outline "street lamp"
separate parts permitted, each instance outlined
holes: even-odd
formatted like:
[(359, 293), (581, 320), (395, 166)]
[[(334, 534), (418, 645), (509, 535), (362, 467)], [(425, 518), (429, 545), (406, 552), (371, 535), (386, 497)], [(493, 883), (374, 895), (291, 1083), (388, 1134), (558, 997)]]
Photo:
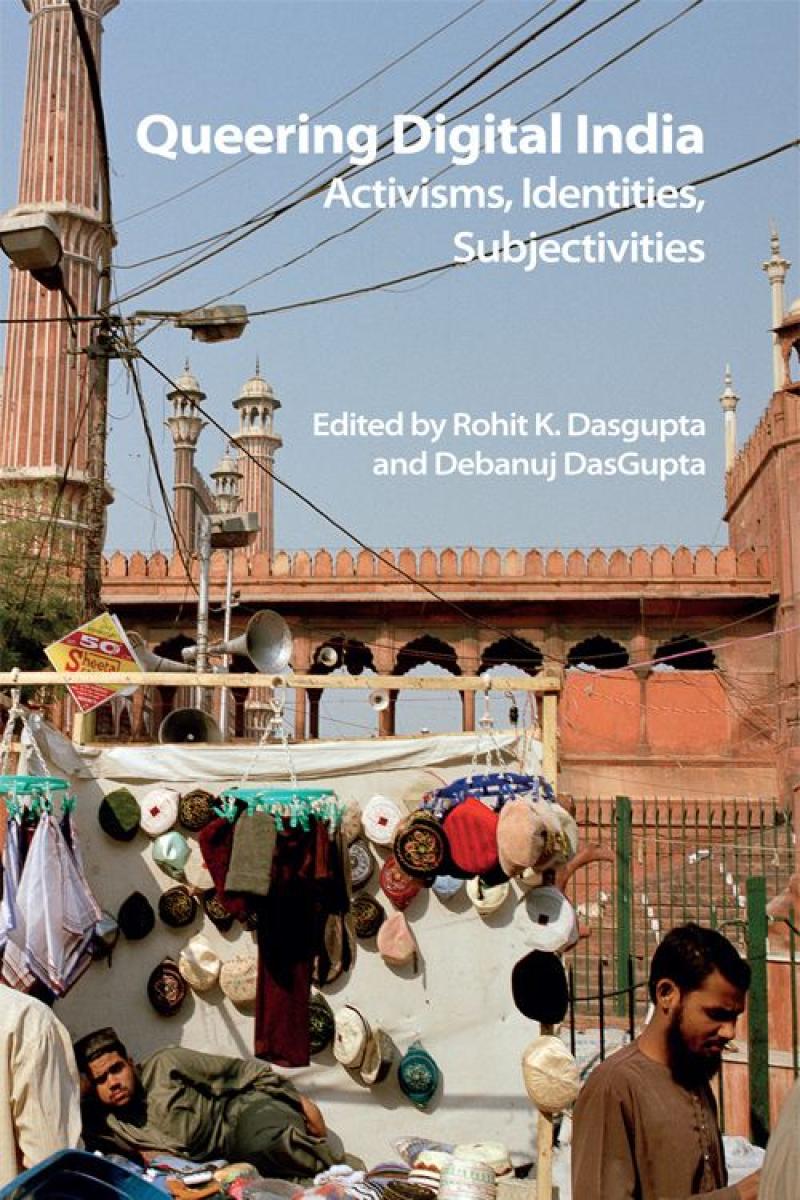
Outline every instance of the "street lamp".
[(181, 311), (167, 310), (137, 310), (127, 319), (137, 322), (147, 319), (152, 319), (170, 322), (179, 328), (185, 328), (191, 331), (193, 339), (205, 342), (213, 342), (231, 340), (240, 338), (249, 321), (246, 307), (242, 305), (217, 305), (209, 307)]
[(0, 218), (0, 247), (17, 268), (28, 272), (43, 286), (49, 290), (63, 291), (64, 285), (63, 275), (60, 267), (63, 251), (58, 223), (47, 211), (41, 210), (35, 212), (25, 213), (10, 212)]

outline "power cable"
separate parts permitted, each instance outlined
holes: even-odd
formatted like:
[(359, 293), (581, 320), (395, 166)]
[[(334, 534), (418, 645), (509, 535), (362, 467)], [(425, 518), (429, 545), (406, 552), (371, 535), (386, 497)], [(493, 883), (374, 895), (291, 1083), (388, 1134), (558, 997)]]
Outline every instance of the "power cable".
[(181, 558), (187, 578), (196, 594), (198, 590), (192, 579), (189, 555), (182, 532), (178, 529), (162, 475), (141, 385), (135, 364), (128, 357), (125, 361), (132, 380), (144, 428), (151, 461), (155, 471), (159, 490), (176, 549)]
[[(483, 4), (486, 0), (476, 0), (469, 7), (375, 71), (366, 78), (312, 114), (309, 119), (315, 120), (324, 115), (387, 73), (394, 67), (458, 23)], [(157, 202), (128, 215), (117, 222), (117, 226), (161, 208), (174, 200), (184, 196), (256, 157), (252, 152), (247, 152), (242, 158), (212, 173), (203, 179)], [(143, 265), (156, 260), (152, 258), (133, 265)], [(170, 256), (182, 252), (179, 250), (171, 252)], [(129, 265), (123, 269), (132, 269)]]
[[(694, 0), (691, 4), (667, 21), (663, 22), (620, 52), (610, 58), (565, 91), (554, 97), (528, 115), (515, 121), (517, 125), (522, 125), (575, 92), (582, 86), (628, 55), (687, 14), (704, 0)], [(221, 294), (205, 304), (213, 304), (237, 294), (253, 284), (271, 276), (307, 257), (329, 243), (354, 231), (385, 210), (376, 210), (374, 213), (316, 244), (306, 251), (267, 271), (250, 279), (241, 286)], [(452, 169), (452, 164), (448, 164), (430, 178), (429, 182), (433, 182)], [(448, 123), (463, 115), (470, 110), (468, 108), (448, 119)], [(531, 71), (556, 56), (552, 54), (548, 59), (542, 60), (527, 72)], [(612, 20), (620, 12), (607, 19)]]
[[(501, 635), (511, 643), (521, 645), (528, 653), (531, 646), (512, 631), (478, 617), (441, 594), (425, 582), (381, 554), (361, 539), (307, 496), (278, 475), (257, 457), (245, 448), (239, 447), (242, 455), (252, 461), (256, 467), (347, 538), (399, 575), (463, 618), (480, 627)], [(139, 357), (175, 391), (186, 396), (207, 421), (227, 438), (229, 434), (216, 418), (187, 393), (144, 353), (139, 351)], [(635, 664), (639, 666), (652, 666), (681, 659), (697, 653), (696, 648)], [(743, 641), (762, 640), (767, 637), (782, 636), (800, 629), (799, 625), (754, 635), (738, 640)], [(597, 676), (614, 676), (627, 667), (598, 671)], [(563, 666), (564, 660), (542, 651), (542, 658)], [(710, 649), (721, 649), (738, 643), (734, 640), (710, 645)]]
[[(119, 269), (132, 269), (169, 258), (194, 249), (217, 242), (246, 225), (251, 224), (263, 217), (303, 188), (309, 186), (327, 172), (348, 161), (344, 153), (302, 181), (293, 188), (250, 218), (215, 234), (207, 236), (177, 249), (141, 260), (132, 264), (125, 264)], [(535, 19), (554, 4), (557, 0), (546, 0), (546, 2), (530, 16), (517, 25), (431, 91), (407, 107), (407, 111), (414, 111), (439, 91), (461, 76), (473, 66)], [(385, 122), (380, 128), (379, 133), (383, 133), (391, 127), (391, 122)], [(237, 163), (223, 169), (229, 171)], [(318, 113), (309, 119), (314, 119), (322, 113)], [(321, 111), (326, 112), (332, 105)]]
[[(196, 256), (194, 260), (175, 267), (169, 271), (123, 294), (119, 302), (125, 302), (183, 274), (243, 240), (302, 203), (321, 193), (337, 176), (333, 176), (308, 190), (296, 199), (270, 211), (261, 219), (251, 221), (248, 227), (240, 226), (240, 232), (202, 255)], [(573, 0), (568, 8), (542, 26), (491, 63), (476, 76), (446, 97), (422, 116), (430, 116), (442, 105), (457, 97), (539, 37), (583, 6), (588, 0)], [(349, 167), (338, 177), (345, 178), (357, 173), (356, 167)], [(378, 147), (384, 148), (386, 143)]]
[[(477, 259), (465, 261), (450, 261), (371, 284), (303, 301), (299, 301), (260, 310), (248, 311), (248, 317), (270, 316), (290, 311), (353, 298), (422, 278), (439, 275), (448, 270), (474, 265)], [(683, 188), (698, 187), (759, 164), (800, 145), (800, 138), (795, 138), (765, 152), (721, 170), (695, 179), (679, 186)], [(612, 210), (607, 210), (595, 216), (540, 234), (514, 239), (529, 246), (534, 240), (557, 237), (580, 228), (599, 223), (639, 207), (635, 203)]]

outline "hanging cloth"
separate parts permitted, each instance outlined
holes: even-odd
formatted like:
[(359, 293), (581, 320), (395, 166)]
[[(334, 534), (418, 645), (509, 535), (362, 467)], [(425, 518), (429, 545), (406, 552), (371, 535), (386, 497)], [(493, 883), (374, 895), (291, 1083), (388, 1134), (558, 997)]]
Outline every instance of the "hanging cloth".
[(47, 811), (41, 817), (33, 837), (17, 891), (17, 926), (9, 935), (3, 965), (3, 978), (13, 986), (29, 989), (31, 977), (37, 979), (58, 996), (63, 996), (91, 962), (89, 947), (98, 911), (97, 902), (87, 889), (70, 850), (53, 815)]

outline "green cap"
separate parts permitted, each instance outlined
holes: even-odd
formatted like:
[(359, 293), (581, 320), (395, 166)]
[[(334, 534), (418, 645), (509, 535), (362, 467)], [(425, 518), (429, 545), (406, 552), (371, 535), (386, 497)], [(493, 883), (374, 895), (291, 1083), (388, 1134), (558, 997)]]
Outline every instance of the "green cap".
[(98, 821), (105, 833), (116, 840), (131, 841), (135, 836), (140, 824), (140, 808), (133, 794), (127, 788), (119, 788), (107, 794), (101, 802), (98, 812)]

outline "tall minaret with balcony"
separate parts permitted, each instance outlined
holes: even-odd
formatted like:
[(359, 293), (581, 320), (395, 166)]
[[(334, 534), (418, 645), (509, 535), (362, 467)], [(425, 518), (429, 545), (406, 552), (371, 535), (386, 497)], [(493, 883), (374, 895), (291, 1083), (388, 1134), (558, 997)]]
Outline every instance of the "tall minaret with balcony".
[(257, 512), (259, 517), (259, 533), (252, 546), (253, 551), (264, 551), (271, 556), (274, 550), (273, 480), (268, 472), (273, 469), (275, 452), (282, 446), (282, 439), (273, 431), (274, 414), (281, 406), (271, 386), (261, 375), (257, 360), (255, 374), (244, 385), (233, 406), (239, 412), (239, 430), (230, 440), (239, 450), (238, 466), (242, 474), (241, 507), (244, 512)]
[[(188, 553), (195, 549), (196, 511), (196, 489), (194, 479), (194, 462), (198, 440), (201, 432), (207, 423), (199, 414), (196, 406), (206, 400), (206, 394), (202, 391), (196, 378), (191, 372), (187, 360), (183, 373), (176, 382), (176, 388), (166, 395), (172, 409), (172, 415), (165, 421), (172, 434), (174, 445), (173, 489), (175, 522), (181, 549)], [(174, 545), (173, 550), (177, 551), (179, 547)]]
[[(91, 323), (81, 323), (73, 343), (59, 292), (43, 289), (28, 272), (11, 268), (8, 333), (3, 396), (0, 405), (0, 494), (6, 510), (48, 521), (74, 548), (73, 561), (80, 561), (84, 552), (88, 474), (90, 372), (86, 357), (73, 352), (88, 345)], [(22, 0), (31, 22), (23, 121), (17, 215), (45, 210), (58, 224), (64, 255), (61, 263), (65, 287), (81, 314), (96, 310), (100, 255), (113, 233), (102, 225), (99, 207), (99, 154), (90, 89), (68, 0)], [(80, 7), (98, 67), (103, 19), (120, 0), (80, 0)]]
[(783, 321), (784, 315), (784, 284), (787, 273), (791, 265), (781, 254), (778, 229), (773, 225), (771, 229), (770, 245), (771, 253), (770, 258), (761, 265), (767, 275), (771, 291), (771, 311), (773, 334), (773, 391), (776, 392), (784, 386), (784, 370), (780, 340), (776, 331)]
[(735, 460), (737, 447), (736, 418), (736, 410), (740, 399), (733, 390), (733, 382), (731, 369), (729, 363), (725, 368), (724, 383), (724, 390), (719, 399), (723, 411), (725, 454), (725, 470), (727, 474), (732, 468)]

